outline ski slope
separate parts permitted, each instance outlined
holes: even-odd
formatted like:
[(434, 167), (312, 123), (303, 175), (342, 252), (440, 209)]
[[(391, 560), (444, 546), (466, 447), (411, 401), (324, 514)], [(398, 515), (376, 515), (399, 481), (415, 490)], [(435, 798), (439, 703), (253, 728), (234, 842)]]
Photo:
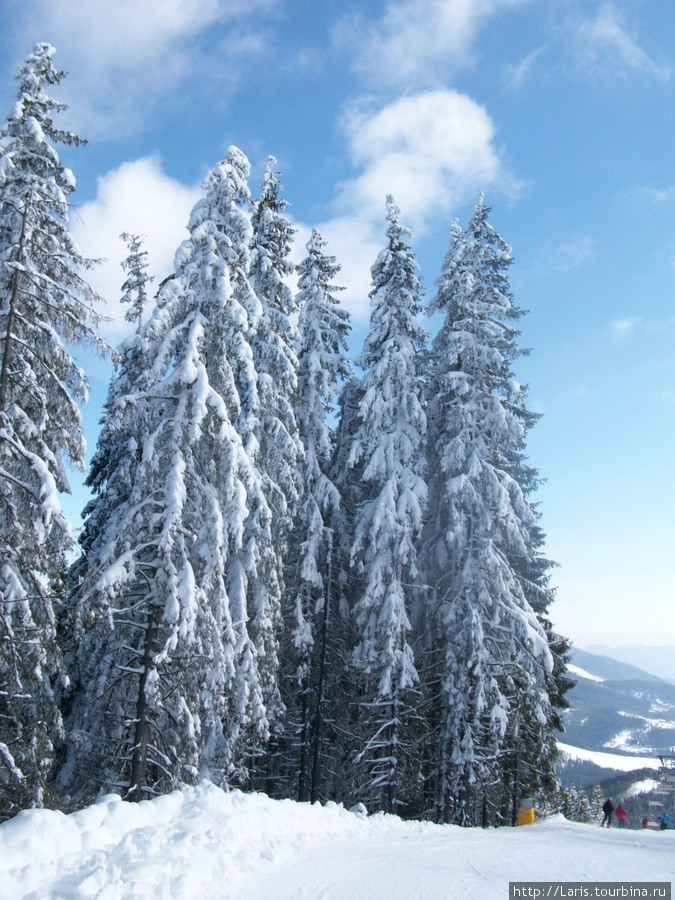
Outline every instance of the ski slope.
[(591, 762), (602, 768), (608, 768), (626, 772), (630, 772), (643, 768), (659, 769), (661, 764), (659, 758), (652, 756), (626, 756), (608, 752), (587, 750), (557, 741), (557, 746), (562, 757), (571, 759)]
[(109, 795), (87, 809), (68, 816), (55, 811), (29, 811), (0, 826), (0, 896), (3, 900), (69, 898), (80, 900), (192, 900), (292, 900), (443, 900), (447, 898), (506, 898), (509, 880), (672, 881), (675, 875), (675, 832), (604, 830), (595, 825), (572, 824), (557, 816), (528, 827), (481, 830), (403, 821), (393, 816), (355, 814), (335, 805), (323, 806), (271, 800), (262, 794), (226, 793), (207, 783), (147, 802), (131, 804)]

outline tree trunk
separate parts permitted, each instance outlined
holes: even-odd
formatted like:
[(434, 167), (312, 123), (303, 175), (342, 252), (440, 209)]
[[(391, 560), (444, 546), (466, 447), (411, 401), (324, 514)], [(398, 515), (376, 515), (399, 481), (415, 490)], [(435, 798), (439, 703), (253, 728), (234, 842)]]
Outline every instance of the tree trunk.
[(309, 686), (308, 681), (308, 674), (304, 675), (302, 685), (301, 739), (299, 767), (298, 798), (298, 802), (307, 802), (310, 798), (310, 774), (309, 770), (310, 738), (310, 729), (308, 695)]
[(391, 704), (391, 721), (389, 739), (390, 776), (387, 784), (386, 803), (386, 811), (391, 814), (395, 814), (396, 809), (398, 778), (398, 737), (399, 727), (398, 717), (399, 703), (398, 692), (396, 692)]
[(518, 754), (514, 752), (512, 778), (512, 800), (511, 823), (512, 828), (517, 826), (519, 802), (518, 791)]
[(317, 687), (317, 704), (315, 720), (311, 794), (311, 802), (317, 802), (320, 798), (322, 759), (321, 747), (323, 738), (324, 710), (325, 675), (327, 646), (330, 621), (332, 586), (332, 534), (329, 534), (328, 551), (328, 574), (324, 610), (319, 669)]
[[(20, 268), (15, 269), (10, 301), (2, 364), (0, 372), (0, 413), (5, 410), (12, 337), (15, 325), (19, 291), (20, 277)], [(30, 193), (25, 202), (17, 261), (19, 265), (23, 264), (26, 235), (27, 220), (31, 196)]]
[(134, 742), (131, 766), (131, 778), (127, 799), (136, 802), (143, 800), (147, 782), (147, 753), (150, 731), (149, 708), (145, 691), (149, 674), (155, 667), (154, 658), (155, 648), (155, 642), (158, 630), (154, 611), (150, 611), (145, 639), (142, 672), (140, 677)]

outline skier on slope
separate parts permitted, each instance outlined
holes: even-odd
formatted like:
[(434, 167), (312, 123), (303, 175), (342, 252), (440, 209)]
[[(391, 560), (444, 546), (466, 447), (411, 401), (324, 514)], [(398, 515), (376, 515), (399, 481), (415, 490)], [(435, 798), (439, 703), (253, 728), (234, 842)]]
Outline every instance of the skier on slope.
[(615, 814), (619, 828), (624, 828), (626, 823), (627, 812), (621, 803), (616, 807)]
[(602, 822), (600, 827), (603, 827), (606, 822), (606, 827), (609, 828), (611, 824), (612, 815), (614, 811), (614, 806), (612, 802), (611, 798), (608, 797), (604, 803), (602, 808), (604, 815)]

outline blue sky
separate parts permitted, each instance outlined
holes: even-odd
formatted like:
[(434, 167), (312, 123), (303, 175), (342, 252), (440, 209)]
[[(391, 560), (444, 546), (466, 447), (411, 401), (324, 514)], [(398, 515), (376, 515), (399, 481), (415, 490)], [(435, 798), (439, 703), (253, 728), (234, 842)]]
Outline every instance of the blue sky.
[[(385, 193), (392, 192), (415, 235), (414, 244), (428, 293), (440, 268), (453, 216), (465, 223), (479, 190), (494, 207), (491, 221), (515, 250), (510, 279), (517, 304), (531, 312), (522, 321), (522, 345), (534, 351), (517, 365), (517, 377), (530, 385), (529, 404), (544, 416), (529, 437), (529, 458), (547, 480), (539, 495), (550, 556), (559, 562), (554, 623), (577, 644), (675, 644), (675, 599), (673, 586), (675, 483), (675, 50), (675, 4), (670, 0), (365, 0), (110, 0), (2, 0), (3, 30), (0, 36), (0, 102), (9, 111), (14, 92), (13, 73), (36, 41), (51, 41), (69, 75), (55, 93), (70, 105), (61, 122), (90, 140), (87, 148), (60, 150), (78, 180), (72, 227), (86, 254), (107, 259), (92, 281), (108, 301), (108, 339), (116, 344), (125, 334), (119, 305), (123, 230), (144, 233), (157, 278), (168, 274), (203, 174), (233, 142), (250, 157), (253, 193), (268, 153), (277, 157), (298, 232), (295, 256), (301, 259), (311, 226), (319, 227), (343, 266), (344, 299), (353, 316), (352, 350), (359, 352), (367, 322), (370, 266), (383, 241)], [(109, 373), (104, 364), (82, 357), (93, 387), (84, 422), (91, 450)], [(65, 506), (75, 521), (85, 498), (80, 488)]]

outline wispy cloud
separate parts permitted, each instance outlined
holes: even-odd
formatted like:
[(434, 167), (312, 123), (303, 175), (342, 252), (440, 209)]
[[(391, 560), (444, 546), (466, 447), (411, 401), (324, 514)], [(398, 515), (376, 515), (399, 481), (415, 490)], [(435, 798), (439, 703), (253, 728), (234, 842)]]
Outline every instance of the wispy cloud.
[[(21, 58), (29, 51), (36, 36), (53, 43), (59, 51), (56, 63), (69, 69), (71, 74), (59, 91), (59, 97), (70, 105), (69, 126), (73, 123), (89, 137), (96, 135), (110, 136), (120, 130), (141, 129), (156, 101), (174, 91), (183, 80), (208, 68), (210, 82), (216, 82), (223, 91), (237, 83), (240, 61), (261, 52), (265, 44), (264, 33), (250, 24), (256, 12), (270, 8), (277, 0), (112, 0), (23, 0), (7, 25)], [(208, 51), (200, 42), (206, 32), (211, 32)]]
[(612, 3), (604, 3), (600, 8), (595, 19), (585, 19), (578, 26), (576, 34), (577, 50), (580, 60), (585, 64), (589, 63), (610, 65), (616, 70), (630, 70), (650, 75), (664, 81), (668, 81), (672, 71), (671, 67), (652, 58), (631, 33), (623, 15), (615, 7)]
[(372, 85), (398, 87), (437, 85), (448, 75), (472, 59), (474, 37), (485, 20), (500, 10), (522, 5), (530, 0), (386, 0), (382, 17), (377, 22), (368, 22), (362, 14), (343, 19), (335, 31), (336, 41), (354, 52), (354, 66), (357, 74)]
[(528, 79), (534, 67), (535, 62), (545, 49), (542, 45), (529, 53), (516, 65), (509, 65), (506, 69), (506, 79), (507, 87), (511, 90), (519, 90)]
[(610, 328), (614, 342), (620, 342), (624, 340), (633, 332), (640, 321), (640, 317), (628, 317), (614, 320), (610, 323)]
[(588, 235), (582, 235), (557, 245), (547, 244), (541, 247), (538, 253), (538, 261), (536, 265), (536, 274), (541, 275), (546, 275), (552, 272), (565, 272), (575, 269), (594, 257), (595, 251), (594, 239)]
[(661, 189), (650, 187), (637, 188), (637, 192), (641, 197), (653, 203), (660, 205), (675, 199), (675, 187), (669, 187)]

